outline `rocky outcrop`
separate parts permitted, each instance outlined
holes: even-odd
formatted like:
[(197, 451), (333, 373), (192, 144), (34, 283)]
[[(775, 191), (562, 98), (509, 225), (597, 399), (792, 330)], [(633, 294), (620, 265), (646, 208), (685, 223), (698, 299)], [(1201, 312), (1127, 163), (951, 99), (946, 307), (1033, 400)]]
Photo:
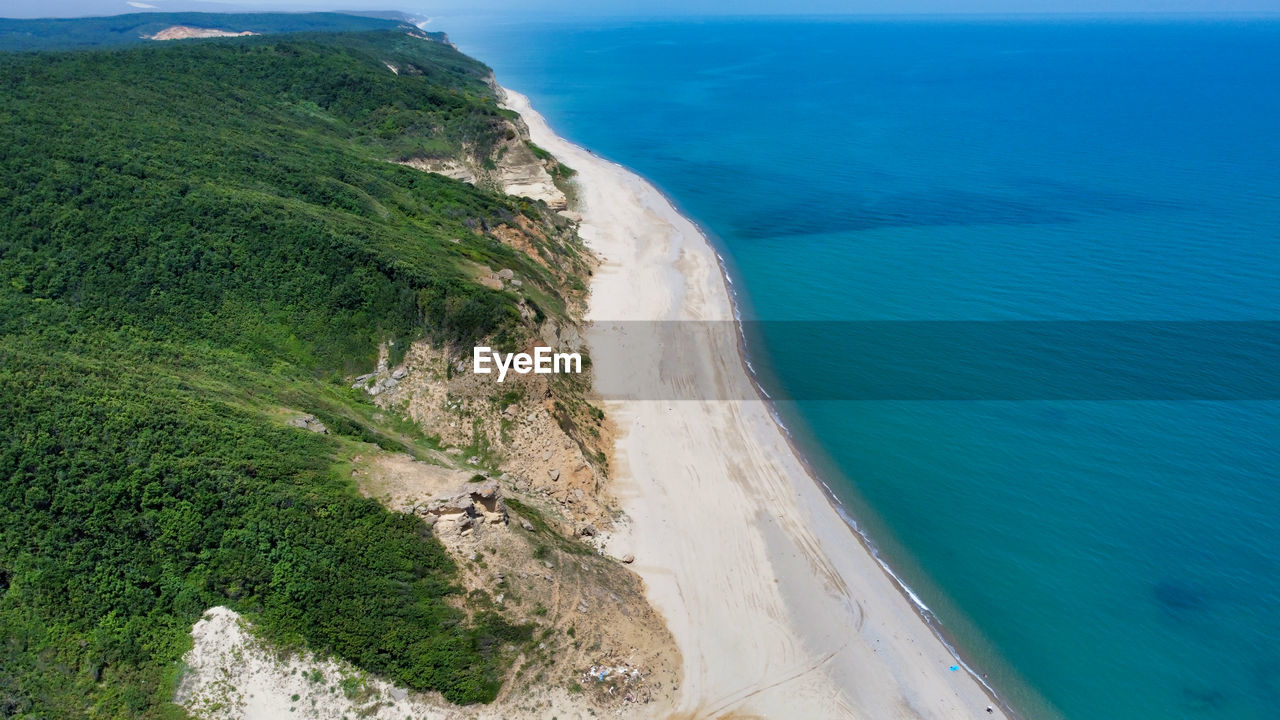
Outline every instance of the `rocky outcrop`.
[(389, 346), (385, 344), (380, 347), (380, 355), (378, 364), (375, 372), (362, 375), (355, 378), (351, 388), (360, 389), (372, 396), (376, 396), (395, 389), (403, 382), (411, 370), (408, 366), (402, 365), (394, 369), (388, 367)]
[(313, 415), (308, 414), (290, 419), (287, 423), (290, 426), (299, 428), (321, 434), (328, 434), (328, 430), (326, 426)]
[(437, 535), (458, 534), (465, 536), (475, 533), (482, 525), (506, 527), (508, 520), (508, 514), (498, 483), (492, 479), (481, 484), (437, 496), (413, 508), (414, 513), (424, 518), (430, 524)]

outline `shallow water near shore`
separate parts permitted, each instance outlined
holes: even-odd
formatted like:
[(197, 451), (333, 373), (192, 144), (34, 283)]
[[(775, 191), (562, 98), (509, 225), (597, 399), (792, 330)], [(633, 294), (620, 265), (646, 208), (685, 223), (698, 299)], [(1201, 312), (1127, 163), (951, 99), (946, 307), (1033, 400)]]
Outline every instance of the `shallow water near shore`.
[[(1280, 107), (1280, 20), (689, 21), (632, 25), (584, 22), (499, 25), (442, 19), (431, 27), (449, 32), (462, 49), (492, 65), (502, 83), (526, 94), (560, 134), (650, 178), (706, 229), (726, 256), (746, 317), (764, 320), (748, 347), (778, 396), (819, 376), (838, 387), (859, 373), (857, 359), (786, 341), (786, 321), (985, 321), (1066, 321), (1087, 348), (1117, 327), (1099, 321), (1280, 321), (1280, 139), (1272, 127)], [(779, 404), (780, 414), (831, 489), (976, 666), (1023, 710), (1036, 711), (1042, 699), (1068, 718), (1270, 718), (1280, 701), (1280, 561), (1279, 404), (1274, 397), (1214, 396), (1221, 379), (1205, 366), (1202, 398), (1161, 399), (1144, 392), (956, 400), (940, 386), (935, 397), (856, 399), (838, 393)], [(936, 336), (905, 342), (894, 334), (902, 358), (936, 352)], [(997, 368), (989, 372), (993, 389), (1005, 380)]]

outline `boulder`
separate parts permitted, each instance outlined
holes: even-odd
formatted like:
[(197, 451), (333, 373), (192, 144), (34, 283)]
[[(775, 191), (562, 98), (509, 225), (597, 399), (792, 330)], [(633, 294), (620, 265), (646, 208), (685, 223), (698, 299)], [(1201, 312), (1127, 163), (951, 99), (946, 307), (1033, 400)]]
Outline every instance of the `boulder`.
[(425, 506), (420, 506), (429, 517), (460, 523), (460, 529), (468, 529), (482, 524), (505, 525), (508, 521), (508, 515), (497, 480), (488, 480), (477, 486), (471, 485), (453, 493), (433, 498)]
[(560, 477), (560, 470), (556, 469), (550, 469), (548, 473), (552, 481), (558, 481)]
[(560, 331), (560, 339), (561, 343), (567, 346), (570, 350), (577, 351), (581, 349), (585, 343), (577, 329), (572, 326), (567, 326)]
[(296, 427), (320, 434), (328, 434), (327, 427), (322, 423), (313, 415), (308, 414), (295, 418), (289, 420), (287, 424), (293, 427)]
[(397, 381), (401, 380), (406, 377), (408, 372), (407, 369), (402, 367), (403, 368), (399, 368), (392, 373), (392, 379)]
[(621, 559), (624, 564), (630, 564), (634, 563), (635, 559), (634, 554), (629, 553), (625, 555)]
[(455, 495), (433, 499), (427, 506), (427, 512), (434, 516), (455, 515), (462, 514), (475, 516), (475, 503), (469, 492), (462, 492)]
[(559, 329), (557, 324), (553, 320), (547, 319), (539, 330), (539, 336), (545, 346), (554, 347), (558, 346)]

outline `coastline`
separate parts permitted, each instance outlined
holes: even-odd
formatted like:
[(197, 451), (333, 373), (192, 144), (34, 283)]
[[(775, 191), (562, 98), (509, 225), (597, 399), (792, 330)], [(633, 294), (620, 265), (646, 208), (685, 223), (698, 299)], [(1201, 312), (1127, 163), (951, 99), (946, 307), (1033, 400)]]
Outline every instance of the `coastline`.
[[(662, 611), (686, 658), (679, 716), (712, 717), (727, 713), (785, 717), (1012, 717), (991, 688), (967, 666), (931, 619), (931, 612), (889, 568), (799, 453), (771, 403), (761, 401), (609, 401), (608, 410), (620, 427), (614, 487), (630, 523), (609, 540), (613, 554), (634, 553), (651, 601)], [(582, 189), (582, 237), (604, 262), (592, 281), (589, 320), (731, 320), (736, 311), (724, 262), (703, 234), (650, 184), (632, 172), (557, 137), (522, 95), (504, 89), (506, 106), (522, 114), (535, 142), (578, 171)], [(714, 378), (743, 373), (755, 384), (739, 335), (733, 348), (709, 336), (705, 356), (694, 361)]]

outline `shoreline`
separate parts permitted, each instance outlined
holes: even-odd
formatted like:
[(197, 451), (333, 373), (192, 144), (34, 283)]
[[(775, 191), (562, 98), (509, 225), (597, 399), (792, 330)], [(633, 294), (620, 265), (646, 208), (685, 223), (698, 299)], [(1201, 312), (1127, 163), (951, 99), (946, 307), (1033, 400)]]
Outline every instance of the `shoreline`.
[[(787, 443), (811, 480), (826, 497), (831, 506), (865, 550), (897, 588), (904, 599), (914, 607), (919, 617), (930, 629), (964, 671), (983, 688), (995, 707), (1000, 707), (1011, 720), (1026, 720), (1023, 716), (992, 686), (960, 650), (957, 643), (944, 628), (941, 620), (906, 581), (897, 573), (883, 556), (879, 547), (823, 478), (815, 464), (801, 446), (801, 441), (786, 423), (777, 405), (777, 401), (763, 387), (759, 374), (752, 365), (741, 315), (742, 297), (731, 277), (726, 257), (721, 253), (716, 244), (693, 220), (717, 259), (726, 288), (734, 308), (738, 334), (739, 355), (744, 372), (766, 406)], [(655, 186), (677, 212), (681, 212), (673, 200)]]
[[(743, 371), (765, 405), (792, 452), (803, 467), (810, 480), (815, 484), (861, 545), (898, 589), (903, 599), (913, 606), (921, 620), (929, 627), (962, 669), (983, 688), (993, 705), (1000, 708), (1010, 720), (1026, 720), (996, 690), (968, 660), (944, 628), (940, 619), (883, 557), (879, 547), (858, 522), (820, 474), (815, 465), (800, 445), (800, 441), (786, 423), (776, 405), (777, 400), (765, 390), (749, 355), (741, 309), (745, 301), (733, 280), (729, 268), (729, 260), (711, 237), (693, 220), (689, 219), (716, 258), (725, 288), (733, 308), (738, 340), (738, 351)], [(610, 163), (636, 176), (643, 182), (653, 187), (678, 214), (685, 216), (676, 201), (638, 172), (617, 163)], [(603, 162), (610, 162), (589, 150), (585, 151)]]
[[(743, 371), (769, 412), (796, 458), (804, 468), (809, 478), (826, 497), (832, 508), (845, 523), (850, 531), (898, 589), (904, 599), (914, 607), (921, 620), (930, 628), (962, 669), (981, 685), (994, 705), (1001, 708), (1011, 720), (1025, 720), (1023, 716), (1012, 707), (968, 660), (944, 628), (940, 619), (883, 557), (878, 546), (862, 527), (820, 474), (813, 462), (800, 446), (800, 441), (786, 423), (776, 404), (777, 400), (766, 391), (750, 358), (742, 315), (742, 307), (747, 302), (732, 279), (728, 259), (719, 246), (704, 229), (686, 215), (674, 199), (637, 171), (607, 160), (590, 150), (583, 148), (591, 156), (634, 175), (651, 187), (679, 214), (688, 219), (714, 255), (733, 310), (738, 342), (738, 351)], [(513, 92), (503, 87), (503, 92)]]
[[(963, 658), (928, 608), (893, 570), (806, 459), (759, 381), (747, 355), (736, 291), (723, 256), (704, 233), (680, 213), (673, 202), (636, 173), (556, 136), (523, 96), (504, 89), (504, 105), (522, 114), (534, 141), (583, 174), (598, 174), (633, 193), (634, 209), (658, 222), (623, 227), (634, 253), (653, 249), (636, 244), (668, 235), (661, 258), (627, 268), (665, 276), (667, 292), (618, 293), (635, 286), (603, 272), (625, 251), (603, 208), (583, 205), (584, 240), (602, 259), (602, 269), (592, 280), (591, 319), (616, 320), (618, 295), (628, 295), (626, 319), (703, 319), (726, 311), (737, 324), (734, 371), (744, 373), (758, 392), (760, 403), (745, 402), (720, 423), (703, 424), (711, 432), (774, 445), (775, 455), (759, 458), (753, 469), (768, 479), (750, 490), (786, 490), (773, 519), (762, 516), (763, 498), (746, 498), (721, 523), (749, 527), (735, 535), (758, 546), (730, 557), (701, 548), (710, 560), (737, 560), (747, 575), (767, 564), (779, 577), (763, 602), (734, 605), (697, 572), (681, 572), (681, 562), (658, 564), (644, 556), (635, 568), (648, 583), (650, 599), (663, 612), (687, 659), (680, 709), (693, 718), (729, 712), (756, 712), (767, 716), (880, 717), (888, 713), (920, 717), (1017, 717), (1004, 701)], [(610, 549), (619, 555), (646, 543), (656, 556), (678, 556), (691, 549), (667, 534), (669, 504), (637, 492), (645, 464), (631, 455), (661, 453), (671, 462), (671, 439), (654, 430), (640, 434), (653, 409), (660, 401), (608, 402), (619, 424), (617, 483), (633, 491), (633, 498), (617, 492), (633, 522), (631, 529), (611, 539)], [(750, 627), (754, 618), (777, 622), (770, 645), (806, 662), (790, 668), (773, 668), (769, 655), (741, 655), (742, 643), (690, 618), (729, 615), (731, 627)], [(674, 465), (728, 465), (740, 472), (732, 457), (710, 456), (705, 448), (696, 447)], [(713, 663), (757, 669), (755, 682), (727, 681), (709, 668)], [(858, 637), (828, 651), (832, 629), (856, 631)], [(748, 418), (751, 403), (761, 407), (769, 428), (759, 428), (759, 417)], [(691, 414), (700, 423), (720, 413), (701, 407)], [(817, 585), (826, 597), (795, 597), (798, 589), (811, 590)], [(687, 602), (693, 592), (713, 604), (704, 608)], [(702, 488), (712, 498), (735, 483), (725, 476), (726, 488)], [(705, 266), (708, 254), (718, 278), (709, 278)], [(845, 537), (831, 537), (833, 518)], [(881, 623), (872, 633), (865, 629), (868, 619)], [(724, 541), (724, 532), (714, 531), (710, 540)], [(610, 296), (615, 308), (599, 309)], [(689, 299), (690, 290), (705, 297)], [(698, 401), (697, 406), (724, 404)]]

